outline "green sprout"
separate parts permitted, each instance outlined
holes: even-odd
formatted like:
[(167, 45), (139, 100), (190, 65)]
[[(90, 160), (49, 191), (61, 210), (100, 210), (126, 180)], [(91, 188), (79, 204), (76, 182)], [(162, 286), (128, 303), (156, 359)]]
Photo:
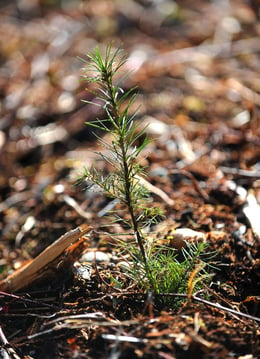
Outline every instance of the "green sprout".
[[(139, 179), (146, 174), (140, 163), (140, 154), (149, 142), (145, 133), (147, 128), (141, 128), (136, 119), (136, 111), (131, 110), (136, 97), (136, 88), (125, 91), (120, 85), (125, 77), (122, 73), (122, 68), (126, 61), (125, 57), (120, 48), (114, 50), (110, 44), (106, 49), (104, 56), (102, 56), (100, 49), (96, 48), (87, 58), (83, 76), (83, 80), (87, 83), (87, 91), (92, 93), (95, 99), (87, 103), (95, 104), (101, 107), (104, 113), (104, 118), (95, 120), (86, 124), (95, 129), (109, 134), (112, 139), (109, 144), (96, 134), (99, 141), (107, 150), (107, 154), (99, 153), (102, 159), (108, 163), (114, 170), (105, 177), (93, 167), (84, 169), (79, 181), (86, 180), (102, 189), (108, 197), (115, 199), (123, 205), (127, 214), (124, 218), (122, 212), (114, 214), (116, 220), (120, 219), (128, 229), (127, 234), (133, 239), (130, 245), (122, 240), (118, 240), (118, 244), (130, 255), (132, 265), (126, 270), (137, 282), (142, 288), (155, 293), (159, 293), (176, 291), (189, 293), (193, 290), (198, 288), (198, 284), (203, 282), (206, 277), (205, 266), (200, 264), (199, 256), (204, 248), (200, 247), (193, 247), (184, 254), (184, 261), (179, 262), (173, 249), (167, 249), (163, 246), (159, 248), (147, 240), (145, 229), (163, 215), (161, 209), (150, 205), (149, 192)], [(203, 271), (200, 281), (197, 275)], [(194, 285), (188, 281), (194, 279)]]

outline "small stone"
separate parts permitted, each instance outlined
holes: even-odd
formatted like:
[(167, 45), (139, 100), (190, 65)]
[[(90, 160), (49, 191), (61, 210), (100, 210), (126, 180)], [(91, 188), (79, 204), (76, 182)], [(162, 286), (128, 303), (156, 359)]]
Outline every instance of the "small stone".
[(92, 274), (92, 270), (91, 266), (82, 264), (77, 261), (76, 261), (73, 266), (73, 272), (75, 276), (76, 276), (78, 280), (82, 280), (85, 281), (90, 280)]
[(172, 238), (173, 237), (170, 241), (170, 246), (179, 250), (186, 247), (187, 246), (187, 242), (190, 243), (206, 242), (206, 235), (202, 232), (197, 231), (187, 228), (179, 228), (174, 231)]
[(130, 263), (126, 261), (122, 261), (118, 263), (118, 267), (124, 270), (127, 269), (131, 268), (130, 267)]
[(147, 126), (146, 129), (146, 133), (151, 136), (163, 136), (169, 134), (169, 126), (163, 122), (153, 117), (149, 116), (148, 116), (144, 118), (143, 117), (142, 124), (144, 127)]
[(102, 262), (108, 262), (110, 261), (110, 257), (105, 253), (101, 251), (95, 251), (91, 252), (89, 251), (82, 255), (81, 259), (80, 257), (80, 262), (95, 262), (95, 261), (99, 263)]
[(156, 176), (163, 177), (167, 176), (169, 171), (164, 167), (159, 166), (155, 168), (150, 171), (149, 175), (152, 176)]

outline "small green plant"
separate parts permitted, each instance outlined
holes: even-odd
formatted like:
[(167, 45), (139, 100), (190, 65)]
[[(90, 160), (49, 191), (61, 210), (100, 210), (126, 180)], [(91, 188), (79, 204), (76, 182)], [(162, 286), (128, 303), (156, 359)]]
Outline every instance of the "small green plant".
[[(174, 248), (164, 245), (153, 244), (150, 248), (150, 253), (146, 255), (148, 263), (151, 277), (153, 278), (154, 287), (153, 289), (155, 294), (162, 294), (159, 298), (158, 303), (165, 305), (173, 305), (176, 309), (179, 304), (183, 302), (183, 296), (181, 300), (177, 298), (173, 303), (172, 297), (167, 297), (167, 294), (171, 293), (180, 294), (186, 294), (189, 301), (193, 293), (203, 288), (207, 284), (208, 284), (212, 276), (208, 271), (209, 267), (214, 267), (209, 263), (216, 253), (208, 252), (206, 250), (207, 245), (203, 242), (196, 244), (187, 244), (187, 247), (178, 252)], [(132, 267), (127, 267), (126, 269), (131, 277), (138, 281), (140, 286), (146, 291), (150, 291), (149, 283), (145, 279), (145, 273), (141, 274), (140, 267), (136, 261)]]
[(139, 176), (143, 174), (143, 170), (137, 160), (137, 158), (148, 142), (144, 128), (140, 129), (135, 121), (136, 112), (130, 113), (131, 106), (136, 98), (135, 87), (126, 92), (120, 87), (120, 80), (116, 85), (115, 78), (126, 61), (122, 54), (121, 49), (112, 50), (111, 44), (107, 49), (103, 60), (100, 50), (97, 48), (92, 54), (88, 55), (87, 75), (84, 77), (88, 84), (95, 84), (94, 89), (87, 88), (101, 104), (105, 111), (105, 119), (95, 121), (87, 124), (99, 130), (107, 132), (112, 135), (112, 144), (106, 143), (99, 138), (99, 140), (108, 151), (109, 155), (100, 154), (104, 160), (111, 165), (114, 171), (104, 178), (104, 177), (97, 172), (95, 168), (85, 169), (82, 177), (87, 179), (102, 188), (109, 197), (117, 199), (126, 206), (129, 215), (129, 219), (123, 218), (124, 224), (128, 226), (131, 230), (137, 245), (132, 248), (132, 253), (134, 257), (144, 265), (145, 271), (152, 288), (154, 286), (147, 261), (147, 256), (145, 246), (145, 240), (142, 229), (159, 213), (155, 208), (149, 209), (147, 206), (147, 200), (148, 193), (145, 187), (140, 183)]
[[(136, 112), (132, 112), (132, 105), (136, 97), (136, 89), (133, 88), (125, 92), (121, 86), (123, 75), (119, 76), (122, 68), (126, 60), (121, 49), (113, 50), (110, 44), (102, 57), (100, 49), (96, 48), (93, 53), (89, 54), (87, 60), (82, 60), (87, 64), (82, 78), (87, 82), (87, 90), (94, 95), (94, 103), (102, 107), (105, 113), (105, 117), (86, 124), (100, 131), (108, 133), (111, 137), (111, 143), (106, 142), (96, 135), (103, 147), (107, 150), (107, 154), (99, 153), (102, 158), (112, 167), (113, 171), (105, 177), (94, 168), (85, 168), (80, 178), (81, 181), (87, 179), (90, 183), (98, 186), (110, 197), (119, 201), (126, 208), (126, 214), (120, 213), (114, 213), (114, 218), (122, 222), (133, 239), (131, 243), (126, 245), (122, 240), (118, 242), (122, 249), (130, 254), (132, 265), (128, 271), (143, 289), (157, 293), (176, 291), (188, 293), (192, 285), (187, 288), (189, 278), (199, 262), (199, 257), (202, 251), (202, 247), (187, 252), (183, 262), (179, 262), (174, 251), (163, 247), (155, 249), (152, 243), (147, 240), (144, 229), (152, 222), (162, 214), (160, 209), (150, 205), (148, 191), (140, 181), (140, 176), (144, 176), (144, 170), (141, 166), (139, 160), (141, 152), (149, 142), (145, 134), (145, 128), (140, 128), (136, 120)], [(203, 268), (202, 267), (194, 274), (194, 279)], [(192, 288), (197, 288), (198, 280)]]

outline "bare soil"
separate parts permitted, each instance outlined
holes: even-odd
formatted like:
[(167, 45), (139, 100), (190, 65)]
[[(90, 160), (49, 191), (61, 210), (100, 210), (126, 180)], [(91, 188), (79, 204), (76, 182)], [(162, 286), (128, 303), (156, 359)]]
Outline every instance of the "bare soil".
[[(259, 353), (259, 281), (260, 121), (260, 48), (259, 1), (137, 1), (90, 0), (86, 1), (32, 1), (0, 2), (0, 112), (0, 271), (2, 280), (35, 257), (66, 232), (84, 224), (93, 226), (94, 230), (86, 240), (87, 251), (103, 251), (110, 260), (88, 264), (93, 268), (89, 278), (84, 280), (71, 266), (60, 272), (58, 264), (45, 280), (16, 293), (2, 290), (0, 294), (0, 355), (4, 358), (163, 358), (231, 358), (250, 359), (257, 358)], [(90, 192), (74, 184), (83, 166), (93, 165), (106, 173), (112, 170), (93, 153), (102, 149), (85, 123), (103, 115), (96, 106), (82, 103), (81, 99), (92, 100), (91, 95), (84, 90), (85, 84), (80, 81), (83, 64), (79, 57), (83, 57), (97, 45), (102, 47), (112, 41), (123, 47), (129, 55), (128, 68), (131, 72), (123, 85), (125, 89), (138, 85), (138, 120), (142, 123), (150, 122), (147, 132), (149, 137), (154, 139), (145, 150), (143, 164), (147, 169), (147, 180), (156, 188), (162, 190), (170, 201), (151, 191), (152, 202), (164, 210), (165, 220), (157, 226), (158, 241), (163, 239), (176, 228), (188, 228), (205, 233), (211, 251), (217, 251), (211, 285), (190, 300), (186, 297), (178, 308), (175, 303), (181, 298), (173, 295), (164, 306), (160, 297), (140, 291), (129, 279), (120, 290), (111, 284), (111, 275), (123, 276), (118, 267), (119, 258), (117, 250), (103, 230), (109, 219), (101, 213), (111, 201), (99, 192)], [(71, 256), (69, 249), (63, 256)]]

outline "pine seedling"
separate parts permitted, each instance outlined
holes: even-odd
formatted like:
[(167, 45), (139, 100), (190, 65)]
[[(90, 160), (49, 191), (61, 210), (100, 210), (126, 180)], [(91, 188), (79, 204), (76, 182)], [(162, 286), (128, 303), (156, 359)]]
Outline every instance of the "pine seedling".
[(131, 113), (132, 107), (136, 96), (134, 87), (125, 92), (120, 84), (124, 76), (117, 80), (115, 80), (126, 60), (122, 55), (121, 49), (113, 50), (111, 45), (107, 47), (104, 57), (102, 56), (99, 48), (96, 48), (92, 54), (88, 55), (87, 64), (83, 78), (87, 82), (88, 86), (87, 91), (90, 91), (95, 98), (95, 103), (102, 107), (105, 113), (105, 118), (96, 120), (87, 124), (96, 129), (110, 134), (112, 138), (111, 143), (104, 142), (101, 138), (97, 137), (109, 154), (99, 153), (104, 160), (113, 168), (113, 172), (104, 177), (93, 168), (87, 169), (86, 167), (80, 179), (86, 179), (103, 190), (107, 196), (119, 200), (127, 209), (129, 219), (121, 218), (128, 226), (131, 233), (135, 239), (138, 250), (134, 250), (132, 254), (135, 259), (143, 264), (150, 286), (154, 287), (147, 259), (145, 239), (143, 233), (143, 229), (151, 219), (156, 217), (160, 211), (154, 208), (149, 209), (147, 199), (148, 193), (146, 189), (140, 182), (140, 178), (143, 174), (143, 170), (138, 161), (138, 157), (149, 141), (145, 134), (145, 128), (140, 128), (135, 120), (136, 116), (136, 112)]
[(204, 248), (202, 245), (190, 246), (188, 250), (183, 252), (184, 260), (179, 263), (175, 249), (159, 246), (148, 241), (143, 230), (158, 217), (162, 215), (161, 210), (156, 207), (150, 208), (147, 190), (140, 181), (140, 177), (145, 173), (138, 160), (141, 153), (149, 141), (145, 134), (145, 128), (141, 128), (136, 121), (136, 112), (132, 112), (132, 106), (136, 97), (136, 89), (132, 88), (125, 92), (120, 84), (124, 78), (121, 70), (126, 61), (120, 49), (113, 50), (111, 45), (106, 48), (104, 58), (97, 47), (87, 58), (83, 78), (87, 83), (87, 89), (95, 98), (88, 103), (99, 105), (104, 111), (104, 117), (86, 124), (97, 130), (109, 134), (112, 140), (108, 143), (96, 134), (99, 141), (106, 150), (106, 154), (99, 152), (100, 157), (109, 164), (113, 171), (105, 177), (94, 168), (85, 168), (78, 181), (86, 180), (104, 191), (106, 195), (120, 202), (125, 208), (128, 214), (114, 213), (114, 217), (122, 222), (130, 230), (126, 233), (131, 235), (134, 240), (131, 246), (126, 245), (122, 239), (117, 241), (121, 248), (130, 254), (132, 265), (126, 270), (131, 278), (135, 279), (143, 289), (157, 293), (168, 293), (172, 292), (185, 293), (190, 297), (193, 291), (202, 287), (204, 282), (208, 277), (206, 267), (200, 257)]

